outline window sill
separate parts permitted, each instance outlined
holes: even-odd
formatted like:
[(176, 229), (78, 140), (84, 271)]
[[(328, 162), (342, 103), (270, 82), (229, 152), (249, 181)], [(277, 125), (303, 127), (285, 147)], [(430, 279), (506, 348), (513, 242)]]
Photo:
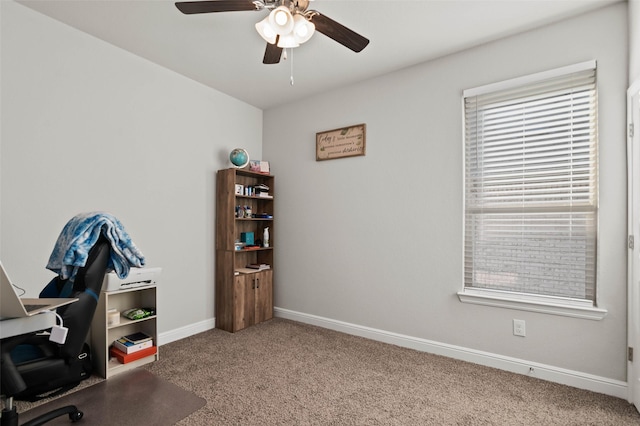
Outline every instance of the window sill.
[(531, 296), (491, 290), (479, 289), (466, 289), (457, 293), (459, 300), (463, 303), (469, 303), (511, 309), (558, 315), (591, 320), (602, 320), (607, 314), (607, 310), (591, 306), (583, 302), (577, 302), (573, 300), (560, 298), (540, 296)]

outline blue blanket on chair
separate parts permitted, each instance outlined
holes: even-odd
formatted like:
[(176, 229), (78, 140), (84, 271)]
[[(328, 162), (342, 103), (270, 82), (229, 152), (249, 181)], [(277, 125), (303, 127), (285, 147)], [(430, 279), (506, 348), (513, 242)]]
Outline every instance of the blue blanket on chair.
[(119, 220), (108, 213), (96, 212), (78, 214), (67, 223), (60, 234), (47, 264), (46, 268), (58, 274), (59, 278), (73, 280), (79, 268), (85, 266), (89, 252), (102, 233), (111, 244), (110, 258), (108, 268), (115, 271), (119, 278), (126, 278), (129, 273), (130, 267), (144, 267), (145, 260), (143, 255), (135, 245)]

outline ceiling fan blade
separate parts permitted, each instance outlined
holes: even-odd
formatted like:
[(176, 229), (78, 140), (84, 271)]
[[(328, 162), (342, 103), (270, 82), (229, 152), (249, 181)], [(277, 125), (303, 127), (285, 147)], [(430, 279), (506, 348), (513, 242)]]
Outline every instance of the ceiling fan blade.
[(360, 52), (368, 45), (369, 40), (348, 28), (337, 22), (318, 12), (314, 11), (315, 13), (311, 16), (310, 21), (315, 25), (316, 31), (318, 31), (355, 52)]
[(196, 1), (176, 2), (175, 5), (183, 14), (192, 14), (237, 11), (245, 11), (258, 10), (258, 8), (252, 0), (210, 0), (208, 1)]
[(277, 38), (274, 44), (267, 43), (263, 61), (263, 64), (275, 64), (279, 63), (282, 55), (283, 48), (277, 47)]

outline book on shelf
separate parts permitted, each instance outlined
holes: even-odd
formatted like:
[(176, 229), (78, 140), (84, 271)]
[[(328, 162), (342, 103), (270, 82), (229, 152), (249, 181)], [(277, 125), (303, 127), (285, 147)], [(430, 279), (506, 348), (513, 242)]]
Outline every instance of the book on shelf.
[(152, 337), (147, 334), (143, 332), (137, 332), (135, 333), (123, 336), (123, 338), (130, 342), (134, 344), (138, 344), (153, 340), (152, 339)]
[(274, 197), (267, 192), (260, 192), (256, 194), (258, 195), (257, 196), (261, 198), (268, 198), (270, 199)]
[(268, 264), (267, 267), (258, 269), (256, 268), (238, 268), (234, 271), (235, 275), (246, 274), (254, 274), (257, 272), (264, 271), (272, 268)]
[(266, 213), (257, 213), (253, 216), (256, 218), (271, 219), (273, 219), (273, 215)]
[(151, 346), (147, 348), (133, 353), (127, 354), (113, 346), (110, 349), (110, 356), (117, 359), (120, 363), (124, 364), (156, 354), (157, 350), (157, 346)]
[(131, 354), (136, 352), (141, 351), (153, 346), (153, 340), (147, 340), (143, 342), (139, 343), (134, 343), (130, 341), (123, 337), (113, 342), (113, 347), (114, 347), (126, 354)]
[(270, 265), (262, 263), (258, 264), (259, 263), (254, 263), (246, 265), (246, 269), (247, 268), (255, 270), (265, 270), (270, 269)]

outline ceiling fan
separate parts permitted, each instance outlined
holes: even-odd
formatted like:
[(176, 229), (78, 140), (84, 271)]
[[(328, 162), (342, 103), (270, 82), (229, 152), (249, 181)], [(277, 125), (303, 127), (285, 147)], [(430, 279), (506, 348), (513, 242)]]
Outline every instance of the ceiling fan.
[(261, 21), (256, 24), (256, 29), (267, 43), (263, 60), (263, 64), (274, 64), (279, 63), (282, 56), (283, 49), (296, 47), (308, 40), (316, 30), (355, 52), (360, 52), (368, 45), (369, 40), (317, 11), (308, 9), (310, 0), (205, 0), (201, 1), (195, 1), (175, 2), (176, 7), (184, 14), (193, 14), (238, 11), (255, 11), (270, 10), (269, 15)]

